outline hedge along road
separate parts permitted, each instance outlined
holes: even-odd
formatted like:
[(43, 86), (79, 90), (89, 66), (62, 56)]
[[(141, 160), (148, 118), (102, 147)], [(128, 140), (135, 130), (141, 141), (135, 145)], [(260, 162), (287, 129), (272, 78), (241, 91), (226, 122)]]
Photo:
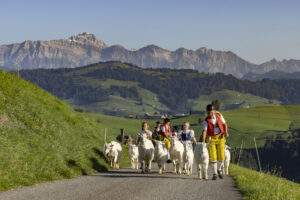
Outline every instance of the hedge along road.
[(193, 166), (193, 176), (179, 175), (172, 174), (172, 164), (167, 164), (167, 172), (161, 176), (157, 172), (157, 164), (153, 162), (152, 172), (147, 174), (141, 174), (139, 170), (133, 170), (129, 168), (125, 168), (118, 170), (109, 171), (104, 173), (83, 176), (73, 179), (67, 179), (59, 181), (33, 185), (35, 186), (24, 187), (0, 193), (0, 200), (81, 200), (118, 199), (139, 199), (192, 199), (215, 200), (228, 200), (243, 199), (242, 195), (236, 186), (232, 178), (227, 176), (223, 179), (211, 180), (213, 174), (209, 170), (209, 180), (207, 181), (198, 179), (196, 165)]

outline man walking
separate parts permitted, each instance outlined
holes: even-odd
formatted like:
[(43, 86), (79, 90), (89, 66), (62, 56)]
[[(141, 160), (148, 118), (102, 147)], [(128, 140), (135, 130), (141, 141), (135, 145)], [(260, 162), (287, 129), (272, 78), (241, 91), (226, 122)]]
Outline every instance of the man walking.
[[(210, 161), (213, 166), (214, 173), (213, 176), (213, 180), (217, 180), (217, 174), (222, 180), (223, 176), (222, 171), (223, 164), (224, 166), (225, 154), (225, 145), (226, 141), (225, 137), (229, 137), (227, 125), (224, 118), (221, 114), (222, 113), (217, 112), (215, 108), (212, 104), (210, 104), (206, 106), (207, 116), (203, 124), (202, 141), (210, 144), (208, 148), (210, 156)], [(217, 159), (219, 162), (219, 167), (217, 164)]]

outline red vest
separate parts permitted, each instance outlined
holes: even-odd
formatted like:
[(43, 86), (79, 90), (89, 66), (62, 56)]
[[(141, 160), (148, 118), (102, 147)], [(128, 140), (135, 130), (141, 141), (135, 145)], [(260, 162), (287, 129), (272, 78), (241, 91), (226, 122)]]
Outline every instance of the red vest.
[[(204, 120), (206, 121), (208, 125), (207, 130), (207, 134), (210, 136), (215, 136), (214, 131), (215, 126), (214, 125), (212, 122), (212, 120), (208, 117)], [(215, 114), (217, 121), (218, 126), (220, 130), (220, 133), (216, 135), (220, 135), (224, 133), (224, 125), (221, 119), (221, 115), (219, 113), (215, 113)]]
[(170, 132), (172, 133), (172, 136), (176, 136), (176, 132), (174, 131)]
[[(170, 127), (171, 126), (168, 126), (165, 124), (161, 126), (165, 127), (164, 128), (165, 132), (164, 132), (166, 136), (169, 136), (171, 134)], [(163, 137), (162, 129), (161, 127), (160, 132)]]

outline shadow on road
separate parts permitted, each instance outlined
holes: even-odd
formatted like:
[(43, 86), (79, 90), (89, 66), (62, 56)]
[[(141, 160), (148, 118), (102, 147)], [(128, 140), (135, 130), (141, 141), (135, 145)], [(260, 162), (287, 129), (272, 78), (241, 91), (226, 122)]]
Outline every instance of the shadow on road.
[(189, 179), (193, 178), (198, 179), (197, 176), (176, 175), (175, 175), (171, 172), (166, 172), (165, 174), (161, 175), (158, 174), (157, 171), (153, 171), (149, 173), (141, 173), (141, 171), (122, 170), (118, 171), (117, 170), (113, 171), (109, 171), (102, 174), (93, 174), (88, 176), (90, 176), (110, 178), (147, 178), (154, 179), (158, 178), (173, 179)]
[[(89, 175), (92, 176), (97, 176), (109, 178), (144, 178), (157, 179), (155, 178), (162, 179), (190, 179), (187, 177), (175, 175), (173, 177), (171, 176), (163, 176), (165, 175), (157, 176), (151, 176), (151, 174), (145, 175), (124, 175), (120, 174), (116, 175), (102, 174), (104, 175)], [(194, 178), (196, 178), (195, 176)]]

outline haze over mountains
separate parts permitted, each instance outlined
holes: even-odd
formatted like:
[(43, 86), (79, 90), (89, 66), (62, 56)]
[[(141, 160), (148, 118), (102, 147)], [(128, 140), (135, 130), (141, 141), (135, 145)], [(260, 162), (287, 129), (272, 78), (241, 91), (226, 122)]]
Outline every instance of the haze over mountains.
[(133, 64), (145, 68), (155, 68), (194, 69), (203, 72), (215, 73), (220, 72), (233, 75), (241, 79), (247, 73), (262, 74), (273, 70), (277, 70), (287, 72), (296, 72), (300, 71), (300, 60), (288, 60), (278, 61), (274, 59), (259, 65), (247, 61), (241, 58), (232, 52), (228, 51), (216, 51), (203, 47), (196, 50), (191, 50), (180, 48), (174, 51), (167, 50), (154, 45), (150, 45), (136, 50), (128, 50), (119, 45), (109, 46), (92, 34), (87, 33), (83, 33), (76, 36), (72, 36), (67, 39), (63, 39), (47, 41), (27, 41), (20, 43), (5, 45), (0, 45), (0, 68), (7, 70), (17, 69), (18, 62), (21, 69), (52, 68), (78, 67), (102, 61), (119, 61)]

